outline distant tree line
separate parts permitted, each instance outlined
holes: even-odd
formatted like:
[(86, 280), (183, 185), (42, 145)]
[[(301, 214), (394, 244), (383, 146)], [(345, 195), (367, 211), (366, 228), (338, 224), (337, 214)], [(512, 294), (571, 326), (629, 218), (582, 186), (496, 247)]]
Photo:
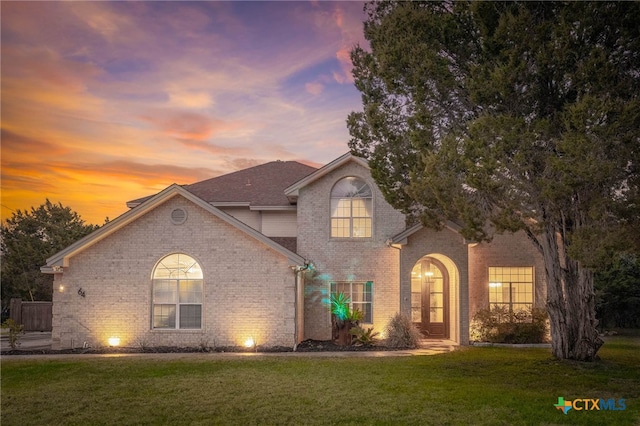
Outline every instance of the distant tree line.
[(45, 203), (36, 208), (32, 207), (29, 211), (16, 210), (0, 227), (1, 294), (3, 314), (11, 298), (21, 298), (25, 300), (48, 301), (52, 300), (52, 293), (53, 275), (43, 274), (39, 268), (46, 264), (46, 259), (97, 229), (100, 226), (85, 223), (78, 213), (60, 203), (54, 204), (47, 199)]
[(596, 311), (600, 328), (640, 328), (640, 256), (630, 253), (626, 253), (617, 257), (613, 263), (607, 267), (603, 268), (595, 273)]

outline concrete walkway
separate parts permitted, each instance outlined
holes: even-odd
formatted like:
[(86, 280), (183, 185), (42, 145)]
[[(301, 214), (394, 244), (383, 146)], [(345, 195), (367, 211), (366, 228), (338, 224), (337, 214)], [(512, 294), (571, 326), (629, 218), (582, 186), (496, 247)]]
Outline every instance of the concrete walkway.
[[(19, 335), (19, 346), (15, 349), (24, 350), (47, 350), (51, 349), (51, 332), (27, 332)], [(0, 351), (6, 351), (11, 350), (9, 343), (8, 332), (7, 330), (3, 329), (0, 339)]]
[[(41, 359), (92, 358), (112, 358), (116, 357), (137, 358), (148, 358), (172, 360), (179, 359), (214, 359), (268, 357), (296, 357), (319, 358), (340, 358), (371, 357), (375, 358), (386, 357), (435, 355), (448, 352), (454, 350), (457, 346), (456, 342), (449, 340), (426, 340), (421, 341), (421, 348), (412, 350), (384, 351), (347, 351), (331, 352), (327, 351), (313, 352), (261, 352), (255, 353), (243, 352), (177, 353), (123, 353), (101, 354), (45, 354), (23, 355), (2, 355), (2, 361), (12, 360)], [(51, 348), (51, 332), (29, 332), (20, 336), (20, 346), (16, 349), (23, 350), (47, 350)], [(8, 337), (4, 332), (0, 339), (0, 350), (5, 351), (10, 350)]]

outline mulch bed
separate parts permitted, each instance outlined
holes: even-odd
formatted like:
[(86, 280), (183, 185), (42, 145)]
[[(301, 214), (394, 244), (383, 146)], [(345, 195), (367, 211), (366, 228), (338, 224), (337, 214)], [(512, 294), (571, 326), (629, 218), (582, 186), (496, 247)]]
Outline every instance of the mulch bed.
[[(293, 352), (293, 348), (284, 346), (247, 348), (240, 346), (206, 347), (184, 347), (160, 346), (158, 347), (114, 347), (84, 348), (57, 350), (27, 350), (15, 349), (2, 351), (0, 355), (29, 355), (52, 354), (116, 354), (139, 353), (250, 353), (254, 352), (263, 353), (272, 353)], [(297, 345), (296, 352), (333, 352), (356, 351), (378, 351), (397, 350), (380, 344), (368, 346), (341, 346), (330, 340), (323, 341), (308, 339)]]

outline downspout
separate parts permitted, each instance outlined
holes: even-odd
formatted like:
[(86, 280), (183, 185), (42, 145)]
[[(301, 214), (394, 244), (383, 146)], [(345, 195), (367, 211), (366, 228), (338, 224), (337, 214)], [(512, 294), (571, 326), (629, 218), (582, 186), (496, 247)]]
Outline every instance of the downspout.
[(304, 340), (304, 308), (305, 286), (304, 272), (310, 267), (310, 262), (306, 261), (303, 266), (298, 265), (293, 268), (296, 276), (296, 297), (295, 310), (296, 314), (295, 327), (295, 341), (294, 352), (296, 349), (298, 344)]

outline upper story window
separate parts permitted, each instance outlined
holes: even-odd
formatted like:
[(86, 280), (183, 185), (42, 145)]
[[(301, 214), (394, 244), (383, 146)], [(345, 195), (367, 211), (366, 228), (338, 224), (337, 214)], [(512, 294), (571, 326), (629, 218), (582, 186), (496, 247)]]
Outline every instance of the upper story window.
[(200, 329), (202, 325), (203, 281), (203, 273), (198, 263), (190, 256), (181, 253), (177, 253), (164, 257), (156, 266), (153, 273), (153, 295), (152, 329)]
[(372, 191), (368, 184), (361, 179), (356, 177), (347, 177), (338, 181), (334, 186), (331, 192), (331, 237), (340, 238), (356, 238), (371, 237), (372, 233)]

